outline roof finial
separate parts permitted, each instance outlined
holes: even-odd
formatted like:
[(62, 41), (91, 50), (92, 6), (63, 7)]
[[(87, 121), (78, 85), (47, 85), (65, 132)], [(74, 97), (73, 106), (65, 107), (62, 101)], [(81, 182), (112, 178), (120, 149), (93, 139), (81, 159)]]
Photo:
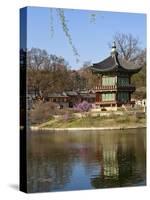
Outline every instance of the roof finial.
[(112, 45), (111, 53), (112, 57), (113, 55), (117, 55), (118, 54), (116, 50), (116, 42), (114, 41)]
[(113, 43), (112, 47), (116, 48), (116, 42), (114, 40)]

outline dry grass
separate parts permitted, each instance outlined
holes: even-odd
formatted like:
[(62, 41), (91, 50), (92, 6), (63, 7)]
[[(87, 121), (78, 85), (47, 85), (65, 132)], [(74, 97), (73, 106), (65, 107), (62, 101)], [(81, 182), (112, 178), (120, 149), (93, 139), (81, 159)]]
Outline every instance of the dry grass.
[(41, 125), (41, 127), (58, 128), (69, 128), (86, 127), (111, 127), (122, 126), (124, 127), (130, 125), (146, 125), (146, 121), (145, 117), (141, 118), (140, 119), (133, 115), (132, 116), (126, 114), (122, 116), (114, 116), (114, 115), (107, 117), (105, 116), (101, 117), (99, 116), (95, 117), (89, 116), (81, 118), (68, 118), (68, 120), (61, 119), (57, 120), (51, 120), (46, 123)]

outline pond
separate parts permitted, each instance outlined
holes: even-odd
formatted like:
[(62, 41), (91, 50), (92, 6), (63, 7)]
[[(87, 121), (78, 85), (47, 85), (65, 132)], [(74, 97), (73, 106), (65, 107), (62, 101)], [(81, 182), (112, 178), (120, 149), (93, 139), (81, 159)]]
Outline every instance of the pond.
[(28, 192), (37, 192), (60, 191), (77, 190), (88, 189), (105, 188), (146, 185), (146, 129), (130, 129), (126, 130), (100, 131), (33, 131), (28, 134), (27, 141), (27, 186)]

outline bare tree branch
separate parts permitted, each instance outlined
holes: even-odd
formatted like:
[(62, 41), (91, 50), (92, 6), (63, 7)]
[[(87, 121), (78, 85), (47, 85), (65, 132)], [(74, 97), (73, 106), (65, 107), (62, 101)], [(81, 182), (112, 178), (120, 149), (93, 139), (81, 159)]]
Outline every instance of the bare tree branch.
[(116, 33), (113, 39), (114, 39), (117, 45), (117, 50), (121, 57), (122, 56), (124, 59), (133, 61), (137, 56), (140, 52), (139, 43), (140, 45), (139, 39), (132, 36), (132, 34)]

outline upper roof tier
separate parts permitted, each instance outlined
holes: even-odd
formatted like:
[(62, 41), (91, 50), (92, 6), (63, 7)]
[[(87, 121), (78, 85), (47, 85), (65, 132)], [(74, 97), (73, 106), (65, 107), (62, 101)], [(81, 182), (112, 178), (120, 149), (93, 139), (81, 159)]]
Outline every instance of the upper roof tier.
[(129, 73), (137, 73), (139, 70), (140, 72), (141, 66), (136, 65), (133, 63), (129, 61), (127, 61), (124, 59), (123, 59), (119, 56), (117, 50), (116, 52), (116, 47), (115, 42), (112, 47), (111, 54), (111, 55), (102, 61), (98, 63), (94, 63), (91, 67), (91, 70), (94, 72), (101, 73), (114, 72), (121, 71)]

